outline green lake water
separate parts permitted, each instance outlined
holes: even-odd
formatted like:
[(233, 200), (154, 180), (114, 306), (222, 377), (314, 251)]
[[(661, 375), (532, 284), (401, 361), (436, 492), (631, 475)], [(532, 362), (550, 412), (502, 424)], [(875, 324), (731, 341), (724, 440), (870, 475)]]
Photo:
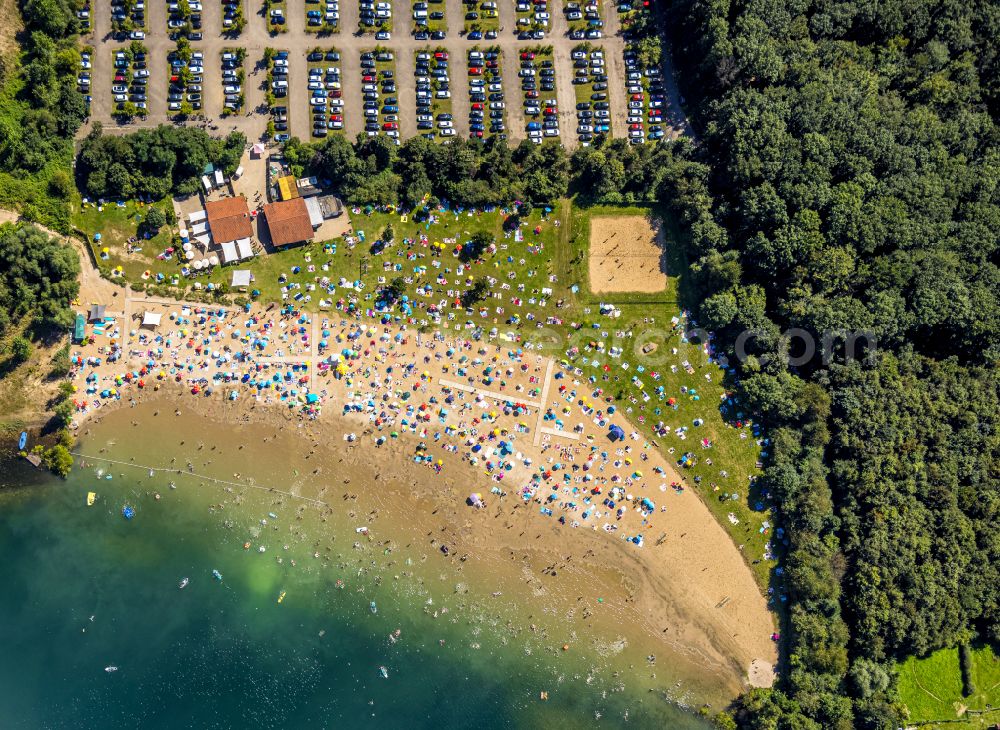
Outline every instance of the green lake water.
[[(225, 495), (221, 489), (200, 487), (185, 477), (153, 477), (133, 467), (112, 468), (113, 480), (104, 479), (93, 466), (75, 469), (68, 481), (52, 479), (19, 461), (0, 461), (0, 554), (4, 563), (0, 600), (0, 725), (4, 728), (296, 728), (353, 727), (404, 728), (609, 727), (707, 728), (704, 720), (630, 681), (627, 670), (593, 657), (546, 652), (510, 630), (506, 622), (481, 608), (490, 597), (455, 597), (455, 584), (440, 565), (426, 571), (428, 580), (394, 578), (410, 564), (403, 550), (388, 558), (377, 548), (336, 561), (313, 558), (314, 543), (301, 537), (286, 549), (284, 525), (296, 519), (296, 506), (273, 507), (269, 494), (212, 509)], [(95, 506), (84, 506), (88, 489), (100, 493)], [(243, 550), (243, 535), (255, 535), (253, 549)], [(137, 510), (132, 520), (122, 518), (125, 503)], [(300, 519), (304, 535), (321, 527)], [(321, 528), (353, 533), (348, 524)], [(191, 579), (186, 589), (177, 587), (182, 576)], [(395, 644), (388, 638), (397, 627), (401, 633)], [(432, 615), (443, 606), (451, 606), (447, 614)]]

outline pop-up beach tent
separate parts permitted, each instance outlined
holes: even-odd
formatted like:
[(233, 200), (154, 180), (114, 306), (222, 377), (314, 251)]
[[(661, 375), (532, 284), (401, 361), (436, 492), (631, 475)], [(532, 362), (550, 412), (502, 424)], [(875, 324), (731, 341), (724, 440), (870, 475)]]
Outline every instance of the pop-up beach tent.
[(615, 424), (611, 425), (609, 430), (608, 437), (612, 442), (624, 439), (625, 435), (623, 429)]

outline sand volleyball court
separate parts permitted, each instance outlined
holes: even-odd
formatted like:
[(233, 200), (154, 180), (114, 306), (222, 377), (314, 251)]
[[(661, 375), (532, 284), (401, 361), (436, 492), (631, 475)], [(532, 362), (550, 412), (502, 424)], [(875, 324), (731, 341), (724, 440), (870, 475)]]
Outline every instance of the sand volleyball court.
[(653, 293), (666, 289), (667, 277), (665, 262), (665, 240), (661, 221), (641, 215), (621, 216), (596, 216), (591, 219), (589, 256), (589, 272), (590, 288), (593, 293), (630, 292)]

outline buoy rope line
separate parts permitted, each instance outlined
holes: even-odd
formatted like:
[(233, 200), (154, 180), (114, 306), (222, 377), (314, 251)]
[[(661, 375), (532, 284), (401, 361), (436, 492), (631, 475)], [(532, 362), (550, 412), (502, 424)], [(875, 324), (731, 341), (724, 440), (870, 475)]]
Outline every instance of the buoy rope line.
[(89, 455), (80, 452), (70, 451), (72, 455), (85, 459), (99, 461), (156, 472), (170, 473), (189, 476), (229, 486), (244, 488), (250, 488), (271, 493), (276, 493), (324, 507), (330, 508), (329, 504), (321, 500), (307, 497), (272, 487), (231, 481), (180, 469), (176, 467), (157, 467), (122, 461), (100, 456)]

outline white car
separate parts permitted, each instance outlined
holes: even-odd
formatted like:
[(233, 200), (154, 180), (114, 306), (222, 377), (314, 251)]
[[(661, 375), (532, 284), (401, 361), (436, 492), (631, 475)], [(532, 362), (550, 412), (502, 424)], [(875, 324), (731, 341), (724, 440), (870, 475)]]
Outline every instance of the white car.
[(180, 102), (169, 102), (168, 106), (168, 110), (174, 111), (178, 110), (182, 107), (181, 106)]
[(129, 33), (129, 40), (145, 40), (145, 32), (137, 30), (134, 30)]
[(440, 136), (447, 137), (456, 135), (456, 129), (448, 127), (450, 128), (444, 128), (439, 130)]

